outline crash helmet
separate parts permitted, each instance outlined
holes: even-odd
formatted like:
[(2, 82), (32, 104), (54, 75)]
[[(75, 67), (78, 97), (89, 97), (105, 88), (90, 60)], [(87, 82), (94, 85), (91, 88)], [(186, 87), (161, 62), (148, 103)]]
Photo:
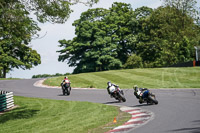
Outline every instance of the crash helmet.
[(108, 81), (107, 84), (109, 87), (112, 86), (110, 81)]
[(65, 79), (69, 77), (65, 76), (64, 79)]
[(134, 91), (136, 91), (138, 88), (138, 86), (136, 85), (133, 86)]

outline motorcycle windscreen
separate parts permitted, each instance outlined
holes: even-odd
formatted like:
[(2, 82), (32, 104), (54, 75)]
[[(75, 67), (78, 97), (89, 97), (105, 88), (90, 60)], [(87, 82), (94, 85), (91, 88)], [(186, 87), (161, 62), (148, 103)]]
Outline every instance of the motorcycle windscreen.
[(112, 87), (109, 87), (109, 90), (112, 94), (115, 90), (115, 87), (114, 86), (110, 86)]
[(70, 83), (70, 81), (69, 80), (65, 80), (66, 83)]

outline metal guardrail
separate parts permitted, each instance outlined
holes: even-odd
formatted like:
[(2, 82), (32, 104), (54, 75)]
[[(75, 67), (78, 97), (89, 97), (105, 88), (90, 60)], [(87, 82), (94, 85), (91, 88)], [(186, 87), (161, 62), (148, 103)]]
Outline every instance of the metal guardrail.
[(14, 106), (13, 92), (1, 91), (0, 92), (0, 113), (1, 111), (5, 111), (5, 110), (10, 108)]

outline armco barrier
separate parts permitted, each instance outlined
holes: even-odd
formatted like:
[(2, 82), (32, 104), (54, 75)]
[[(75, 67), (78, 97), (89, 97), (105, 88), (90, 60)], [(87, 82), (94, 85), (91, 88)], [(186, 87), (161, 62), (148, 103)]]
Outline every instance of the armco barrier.
[(0, 91), (0, 112), (10, 108), (14, 106), (13, 93), (14, 92)]

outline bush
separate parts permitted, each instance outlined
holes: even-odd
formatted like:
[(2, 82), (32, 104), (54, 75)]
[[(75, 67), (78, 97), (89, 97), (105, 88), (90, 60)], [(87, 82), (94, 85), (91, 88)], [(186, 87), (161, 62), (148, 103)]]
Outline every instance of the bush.
[(129, 56), (126, 62), (123, 67), (127, 69), (138, 68), (142, 68), (143, 66), (142, 62), (142, 58), (141, 57), (136, 55), (137, 54), (131, 54), (133, 55)]

